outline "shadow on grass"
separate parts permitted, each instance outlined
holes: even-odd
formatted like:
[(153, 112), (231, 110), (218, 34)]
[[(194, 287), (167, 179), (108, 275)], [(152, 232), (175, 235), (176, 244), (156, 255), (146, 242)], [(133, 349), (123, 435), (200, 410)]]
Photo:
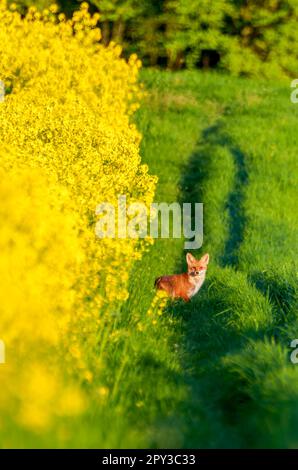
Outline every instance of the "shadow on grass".
[[(204, 202), (204, 186), (208, 185), (209, 172), (212, 162), (212, 149), (218, 146), (225, 146), (233, 157), (235, 166), (234, 184), (227, 201), (229, 220), (228, 236), (224, 246), (224, 251), (218, 260), (220, 268), (210, 268), (204, 285), (197, 296), (190, 303), (176, 302), (169, 305), (166, 313), (176, 318), (181, 316), (184, 330), (184, 340), (181, 350), (181, 359), (185, 372), (185, 380), (189, 383), (190, 389), (187, 404), (189, 411), (189, 423), (184, 432), (184, 446), (189, 447), (205, 446), (210, 447), (241, 447), (243, 443), (236, 430), (238, 410), (251, 399), (242, 391), (235, 391), (231, 401), (230, 386), (225, 391), (224, 380), (225, 372), (222, 367), (222, 359), (227, 355), (241, 351), (249, 338), (256, 339), (264, 337), (267, 325), (257, 330), (250, 326), (242, 330), (240, 335), (238, 329), (229, 323), (234, 307), (226, 296), (228, 287), (224, 286), (222, 268), (229, 275), (238, 276), (233, 268), (237, 268), (238, 262), (237, 252), (243, 240), (246, 220), (243, 211), (244, 190), (248, 180), (244, 154), (236, 147), (231, 139), (223, 130), (221, 124), (217, 123), (203, 132), (196, 150), (191, 156), (186, 166), (180, 182), (181, 194), (181, 202)], [(207, 433), (202, 437), (197, 428), (202, 411), (206, 422), (210, 423), (210, 430), (212, 437)], [(185, 270), (184, 258), (177, 266), (177, 273)], [(210, 244), (208, 234), (204, 234), (208, 244)], [(208, 228), (208, 213), (203, 214), (207, 221)]]
[(229, 228), (224, 250), (219, 260), (220, 266), (231, 266), (237, 268), (238, 264), (238, 254), (239, 248), (244, 238), (244, 231), (246, 222), (246, 218), (243, 209), (243, 204), (245, 193), (245, 187), (248, 182), (248, 174), (245, 162), (245, 156), (241, 150), (236, 146), (231, 138), (224, 130), (220, 122), (214, 125), (209, 127), (203, 131), (201, 139), (198, 144), (198, 149), (191, 156), (180, 181), (181, 193), (182, 202), (204, 202), (204, 195), (202, 189), (203, 184), (208, 182), (209, 168), (212, 162), (212, 149), (219, 147), (226, 147), (234, 159), (235, 171), (233, 186), (226, 202), (226, 206), (229, 216)]
[(245, 186), (248, 181), (248, 176), (245, 164), (245, 156), (239, 148), (231, 146), (230, 151), (233, 156), (236, 168), (235, 178), (233, 191), (230, 194), (227, 202), (227, 206), (229, 214), (230, 225), (229, 228), (229, 234), (221, 261), (222, 264), (237, 267), (238, 263), (238, 250), (244, 239), (244, 231), (246, 220), (243, 210), (244, 192)]
[[(205, 413), (206, 420), (213, 423), (213, 440), (207, 441), (205, 435), (202, 442), (192, 426), (186, 429), (184, 435), (186, 446), (229, 447), (253, 447), (259, 445), (260, 439), (256, 434), (256, 425), (258, 405), (248, 385), (253, 378), (255, 364), (244, 364), (242, 374), (242, 363), (247, 357), (247, 349), (252, 342), (257, 345), (266, 338), (271, 341), (284, 335), (286, 339), (288, 325), (296, 325), (297, 292), (290, 276), (284, 276), (279, 272), (254, 272), (246, 278), (244, 273), (237, 272), (239, 247), (243, 241), (246, 221), (243, 205), (248, 177), (245, 156), (224, 131), (220, 123), (205, 130), (195, 152), (191, 156), (181, 180), (181, 202), (204, 202), (204, 188), (212, 176), (212, 151), (219, 146), (225, 147), (233, 158), (235, 171), (233, 186), (228, 196), (227, 205), (229, 228), (223, 251), (219, 258), (217, 267), (211, 264), (206, 282), (197, 296), (188, 304), (172, 304), (168, 310), (168, 315), (181, 316), (183, 320), (184, 334), (181, 350), (181, 361), (185, 369), (185, 379), (190, 385), (188, 404), (193, 413), (193, 423), (198, 415), (194, 405), (198, 402)], [(238, 372), (233, 374), (233, 361), (235, 357), (239, 363)], [(207, 247), (212, 246), (207, 232)], [(237, 288), (237, 279), (244, 283)], [(180, 262), (176, 272), (183, 270)], [(240, 318), (242, 314), (247, 316), (247, 321)], [(258, 365), (262, 369), (262, 357)], [(267, 410), (265, 402), (260, 405)], [(208, 226), (208, 207), (206, 217)], [(256, 320), (255, 326), (253, 320), (254, 315)]]
[[(237, 303), (239, 299), (239, 291), (232, 286), (224, 285), (223, 275), (220, 269), (209, 277), (197, 297), (193, 298), (190, 303), (177, 302), (169, 305), (166, 314), (175, 317), (182, 317), (183, 331), (183, 343), (180, 347), (181, 360), (184, 370), (184, 380), (189, 386), (189, 393), (186, 400), (186, 406), (190, 411), (188, 419), (189, 425), (184, 428), (184, 447), (244, 447), (246, 442), (245, 435), (246, 430), (240, 433), (239, 424), (244, 409), (248, 410), (251, 404), (251, 398), (245, 391), (245, 387), (227, 382), (227, 370), (223, 362), (225, 357), (239, 354), (244, 350), (249, 340), (262, 340), (267, 334), (268, 325), (264, 322), (263, 326), (256, 329), (248, 322), (247, 326), (239, 330), (237, 326), (237, 321), (232, 321), (236, 316)], [(206, 426), (210, 433), (201, 434), (197, 427)], [(230, 300), (234, 294), (235, 306)], [(237, 276), (237, 272), (231, 275)]]
[[(245, 447), (249, 443), (253, 446), (254, 442), (249, 441), (245, 423), (253, 400), (246, 391), (246, 386), (231, 374), (224, 362), (225, 357), (242, 354), (249, 340), (263, 340), (272, 326), (270, 306), (275, 298), (286, 297), (286, 291), (280, 286), (275, 288), (270, 304), (266, 304), (265, 293), (269, 287), (261, 276), (247, 280), (243, 274), (236, 271), (238, 263), (237, 253), (244, 236), (245, 220), (242, 209), (245, 188), (248, 178), (244, 156), (220, 125), (216, 124), (204, 131), (195, 151), (191, 156), (180, 180), (181, 195), (180, 202), (204, 202), (204, 189), (212, 177), (211, 173), (213, 150), (219, 146), (226, 148), (233, 157), (235, 172), (232, 189), (228, 197), (227, 205), (229, 228), (222, 253), (219, 257), (217, 267), (212, 257), (206, 282), (196, 297), (189, 303), (178, 301), (169, 304), (164, 314), (175, 321), (169, 325), (169, 336), (162, 328), (158, 340), (161, 349), (164, 335), (171, 346), (171, 358), (178, 354), (179, 367), (169, 366), (169, 356), (163, 357), (155, 352), (156, 342), (149, 343), (149, 336), (136, 352), (134, 344), (131, 354), (137, 358), (133, 364), (135, 369), (133, 389), (126, 392), (132, 396), (132, 403), (148, 403), (152, 398), (152, 389), (156, 393), (150, 417), (152, 447), (184, 447), (188, 448)], [(267, 316), (260, 320), (257, 326), (249, 319), (250, 313), (249, 308), (260, 307), (252, 301), (258, 296)], [(185, 256), (181, 254), (181, 259), (173, 272), (185, 272)], [(206, 236), (207, 246), (212, 248), (212, 241), (217, 235), (209, 236), (207, 206), (206, 221), (207, 232)], [(130, 302), (137, 305), (144, 296), (139, 288)], [(148, 255), (148, 266), (144, 257), (142, 266), (149, 270), (152, 263), (152, 250)], [(179, 246), (175, 252), (170, 250), (172, 259), (177, 259), (181, 250)], [(136, 426), (142, 421), (142, 405), (138, 411)], [(145, 294), (152, 286), (147, 284), (143, 286)], [(146, 411), (144, 406), (144, 422), (148, 422)], [(238, 322), (239, 314), (248, 317)], [(243, 285), (237, 286), (238, 279), (242, 281)], [(156, 249), (156, 256), (160, 257), (160, 251)], [(248, 298), (253, 300), (245, 307)], [(144, 369), (146, 373), (146, 382), (144, 382)], [(177, 393), (173, 397), (173, 386)]]
[(291, 283), (288, 278), (283, 278), (280, 274), (273, 271), (259, 271), (249, 274), (248, 279), (269, 301), (272, 307), (273, 319), (273, 325), (270, 333), (272, 337), (281, 339), (283, 335), (282, 332), (284, 327), (288, 327), (297, 321), (297, 308), (298, 304), (297, 299), (297, 292), (295, 275)]

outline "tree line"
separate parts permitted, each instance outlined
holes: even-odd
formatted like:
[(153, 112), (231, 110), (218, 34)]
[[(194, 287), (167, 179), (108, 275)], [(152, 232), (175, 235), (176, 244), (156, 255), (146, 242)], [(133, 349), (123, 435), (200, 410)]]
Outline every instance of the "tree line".
[[(136, 52), (146, 66), (157, 66), (175, 70), (183, 68), (216, 68), (225, 70), (234, 75), (263, 76), (267, 77), (296, 76), (298, 71), (297, 25), (298, 17), (298, 0), (89, 0), (90, 10), (100, 12), (100, 25), (102, 32), (102, 41), (106, 44), (112, 41), (122, 44), (124, 57)], [(49, 0), (18, 0), (18, 6), (24, 9), (33, 4), (39, 8), (46, 8), (53, 2)], [(58, 3), (62, 11), (69, 15), (79, 6), (80, 0), (59, 0)]]

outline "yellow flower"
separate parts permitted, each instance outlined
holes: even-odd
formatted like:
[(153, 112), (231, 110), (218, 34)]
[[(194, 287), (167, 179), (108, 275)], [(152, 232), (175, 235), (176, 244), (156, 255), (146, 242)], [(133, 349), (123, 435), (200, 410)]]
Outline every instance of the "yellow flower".
[[(91, 390), (108, 365), (104, 351), (99, 350), (100, 338), (107, 338), (114, 325), (114, 313), (128, 297), (129, 273), (134, 262), (141, 257), (150, 241), (134, 239), (99, 239), (95, 237), (96, 207), (100, 202), (116, 203), (119, 194), (127, 194), (127, 202), (142, 202), (149, 206), (153, 199), (156, 181), (149, 173), (148, 167), (141, 162), (139, 149), (141, 136), (128, 117), (137, 107), (141, 92), (137, 82), (140, 63), (134, 54), (127, 62), (120, 58), (121, 49), (113, 43), (106, 47), (99, 43), (100, 31), (96, 26), (98, 15), (91, 15), (85, 1), (70, 20), (58, 12), (57, 6), (53, 5), (41, 15), (31, 6), (25, 18), (18, 13), (13, 5), (9, 9), (4, 0), (0, 0), (0, 63), (1, 79), (11, 91), (0, 105), (0, 218), (0, 279), (0, 330), (10, 362), (1, 378), (0, 411), (3, 421), (9, 417), (18, 429), (45, 432), (59, 419), (84, 413), (90, 403), (85, 398), (84, 387)], [(95, 394), (105, 401), (109, 394), (108, 387), (100, 387)], [(115, 336), (119, 342), (126, 334), (120, 329)]]
[(49, 10), (53, 13), (57, 13), (59, 9), (59, 6), (56, 4), (52, 4), (51, 6), (50, 4)]

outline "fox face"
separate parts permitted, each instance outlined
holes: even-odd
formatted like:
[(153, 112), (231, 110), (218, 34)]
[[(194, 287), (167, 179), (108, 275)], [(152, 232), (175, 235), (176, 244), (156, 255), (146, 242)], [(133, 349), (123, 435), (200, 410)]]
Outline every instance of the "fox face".
[(181, 298), (186, 301), (189, 301), (199, 290), (203, 284), (206, 274), (209, 261), (209, 254), (203, 255), (201, 259), (197, 260), (194, 256), (187, 252), (186, 258), (187, 264), (187, 273), (159, 277), (155, 281), (155, 287), (159, 290), (164, 290), (171, 298)]
[(206, 271), (208, 266), (209, 260), (209, 254), (205, 254), (200, 260), (197, 260), (194, 256), (189, 253), (187, 253), (186, 258), (188, 269), (188, 275), (194, 277), (199, 277), (203, 275)]

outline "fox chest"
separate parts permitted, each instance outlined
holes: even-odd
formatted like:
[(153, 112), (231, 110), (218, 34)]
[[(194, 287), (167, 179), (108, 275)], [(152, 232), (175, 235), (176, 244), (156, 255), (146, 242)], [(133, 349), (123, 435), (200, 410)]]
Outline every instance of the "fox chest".
[(195, 295), (196, 295), (199, 290), (203, 284), (205, 278), (201, 278), (191, 283), (190, 284), (188, 288), (188, 294), (189, 298), (191, 298)]

